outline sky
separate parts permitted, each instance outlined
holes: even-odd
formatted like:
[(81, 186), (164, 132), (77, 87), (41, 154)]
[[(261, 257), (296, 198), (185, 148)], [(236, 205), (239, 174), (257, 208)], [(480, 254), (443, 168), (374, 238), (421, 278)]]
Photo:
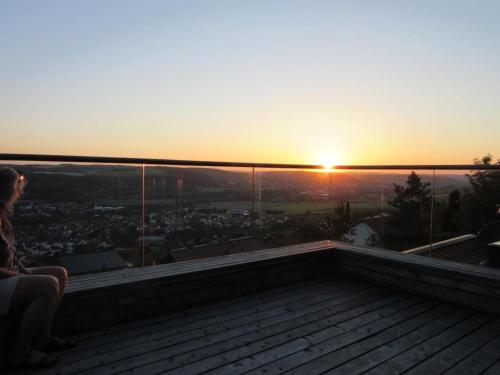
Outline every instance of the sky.
[(0, 1), (0, 152), (135, 157), (224, 161), (325, 164), (442, 164), (467, 163), (489, 152), (500, 158), (500, 63), (500, 1), (344, 1), (288, 0), (216, 1), (84, 0), (45, 1), (4, 0)]

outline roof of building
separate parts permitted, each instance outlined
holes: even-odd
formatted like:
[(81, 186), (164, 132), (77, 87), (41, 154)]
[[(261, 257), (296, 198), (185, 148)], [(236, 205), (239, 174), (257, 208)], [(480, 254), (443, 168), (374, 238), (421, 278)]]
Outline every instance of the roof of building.
[(107, 252), (102, 252), (60, 257), (58, 259), (58, 263), (66, 269), (70, 275), (76, 275), (90, 273), (123, 269), (127, 266), (125, 261), (121, 257), (121, 256), (114, 251), (109, 251)]
[(361, 222), (352, 227), (349, 232), (343, 236), (343, 239), (355, 245), (365, 245), (368, 243), (372, 236), (377, 235), (377, 232), (368, 224), (364, 222)]

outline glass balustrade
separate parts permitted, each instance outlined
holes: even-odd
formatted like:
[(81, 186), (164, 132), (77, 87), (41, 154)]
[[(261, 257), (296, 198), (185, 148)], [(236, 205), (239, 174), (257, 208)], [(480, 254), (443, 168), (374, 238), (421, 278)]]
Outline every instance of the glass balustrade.
[[(133, 165), (114, 165), (64, 164), (44, 163), (42, 164), (4, 164), (0, 167), (11, 167), (21, 170), (28, 181), (23, 195), (14, 208), (11, 219), (16, 235), (18, 256), (28, 265), (70, 265), (79, 273), (94, 272), (112, 269), (142, 265), (138, 244), (141, 222), (141, 168)], [(92, 257), (86, 257), (90, 254), (99, 255)]]
[(145, 265), (150, 265), (220, 256), (255, 249), (253, 218), (254, 203), (252, 199), (253, 177), (251, 168), (220, 168), (180, 166), (148, 166), (145, 170), (145, 226), (144, 231)]
[(433, 189), (433, 172), (428, 170), (402, 170), (392, 171), (382, 171), (377, 174), (382, 180), (382, 201), (381, 220), (383, 224), (380, 235), (380, 247), (392, 250), (403, 251), (429, 244), (431, 240), (430, 229), (432, 221), (433, 209), (432, 193)]
[(499, 213), (500, 191), (500, 172), (483, 170), (457, 170), (453, 171), (436, 171), (435, 208), (433, 235), (434, 246), (426, 255), (441, 259), (471, 264), (480, 264), (489, 265), (488, 243), (492, 243), (500, 240), (500, 217)]
[[(177, 165), (142, 165), (138, 164), (80, 163), (75, 161), (66, 163), (44, 162), (5, 162), (0, 166), (10, 166), (22, 170), (28, 181), (24, 194), (12, 212), (19, 256), (28, 265), (71, 265), (78, 273), (106, 271), (117, 268), (156, 265), (279, 247), (327, 239), (474, 264), (488, 264), (486, 250), (477, 248), (476, 234), (484, 225), (499, 220), (500, 184), (499, 171), (380, 169), (315, 169), (278, 167), (248, 167)], [(446, 254), (446, 249), (453, 249), (453, 254)]]

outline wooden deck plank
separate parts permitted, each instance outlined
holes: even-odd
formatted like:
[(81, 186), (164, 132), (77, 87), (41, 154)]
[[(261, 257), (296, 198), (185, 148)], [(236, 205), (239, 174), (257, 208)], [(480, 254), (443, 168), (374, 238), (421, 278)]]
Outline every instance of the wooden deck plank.
[[(450, 374), (500, 373), (500, 318), (453, 305), (350, 280), (319, 279), (210, 305), (194, 308), (131, 324), (127, 324), (81, 336), (82, 342), (80, 348), (62, 354), (61, 363), (54, 369), (38, 372), (42, 375), (110, 375), (119, 373), (148, 374), (162, 373), (175, 374), (277, 374), (286, 372), (293, 374), (320, 373), (349, 374), (395, 374), (403, 372), (422, 374), (446, 372)], [(99, 337), (101, 333), (110, 337)]]
[(500, 374), (500, 359), (499, 359), (491, 366), (485, 371), (480, 374), (482, 375), (496, 375)]
[(417, 329), (442, 316), (443, 312), (448, 311), (449, 305), (441, 304), (435, 308), (409, 317), (407, 319), (401, 320), (394, 325), (390, 326), (383, 330), (376, 332), (372, 337), (368, 337), (361, 341), (340, 349), (331, 350), (329, 346), (322, 348), (314, 348), (321, 355), (313, 361), (307, 361), (289, 372), (292, 374), (302, 374), (310, 372), (325, 372), (374, 349), (380, 346), (385, 345)]
[(146, 372), (151, 372), (176, 368), (171, 373), (194, 373), (205, 372), (216, 367), (216, 373), (224, 373), (220, 366), (250, 355), (254, 358), (265, 349), (276, 348), (285, 345), (289, 350), (291, 345), (300, 343), (306, 335), (310, 339), (314, 339), (318, 331), (327, 330), (331, 333), (338, 330), (345, 330), (349, 324), (362, 324), (360, 320), (367, 321), (375, 319), (381, 314), (388, 314), (387, 310), (393, 311), (395, 305), (402, 302), (399, 296), (389, 296), (372, 302), (360, 300), (357, 304), (346, 303), (344, 307), (306, 319), (302, 319), (279, 325), (270, 329), (259, 330), (250, 335), (237, 338), (231, 342), (224, 342), (222, 346), (210, 346), (200, 353), (197, 351), (191, 359), (188, 355), (172, 358), (174, 362), (168, 364), (164, 361), (137, 369)]
[[(428, 374), (432, 372), (436, 372), (443, 373), (461, 360), (468, 357), (470, 355), (477, 349), (497, 335), (500, 330), (500, 319), (495, 319), (489, 321), (489, 322), (446, 348), (417, 366), (412, 373), (417, 374)], [(500, 354), (497, 354), (497, 358), (500, 358)]]
[(483, 346), (477, 347), (474, 353), (465, 358), (460, 362), (446, 371), (445, 374), (452, 375), (460, 375), (479, 374), (486, 370), (497, 361), (500, 360), (500, 354), (499, 350), (500, 344), (500, 330), (492, 330), (491, 335), (495, 337)]
[(249, 372), (252, 374), (263, 374), (287, 372), (299, 367), (307, 364), (311, 361), (315, 361), (327, 354), (349, 346), (354, 343), (363, 341), (379, 332), (385, 331), (389, 328), (396, 326), (400, 323), (412, 318), (433, 310), (440, 307), (440, 303), (433, 301), (424, 301), (418, 304), (397, 312), (388, 317), (385, 317), (371, 324), (359, 327), (342, 335), (340, 335), (308, 347), (303, 350), (256, 369), (257, 370)]
[[(212, 320), (197, 321), (189, 325), (183, 327), (179, 325), (148, 334), (144, 337), (139, 335), (136, 339), (119, 341), (117, 345), (105, 345), (106, 353), (100, 352), (92, 357), (87, 353), (82, 356), (70, 356), (61, 362), (68, 364), (60, 367), (60, 372), (64, 374), (70, 374), (86, 369), (86, 373), (90, 373), (90, 369), (102, 363), (113, 363), (120, 360), (125, 361), (132, 356), (137, 360), (142, 355), (148, 358), (158, 356), (157, 351), (167, 351), (174, 354), (183, 349), (181, 343), (192, 341), (198, 342), (203, 337), (219, 334), (227, 336), (232, 335), (239, 335), (241, 330), (257, 329), (266, 324), (279, 324), (284, 321), (295, 316), (300, 316), (312, 310), (323, 310), (328, 302), (337, 303), (345, 299), (355, 298), (356, 293), (371, 293), (377, 289), (372, 288), (365, 292), (366, 287), (361, 284), (356, 284), (353, 286), (335, 289), (331, 288), (319, 294), (313, 291), (307, 291), (302, 295), (284, 295), (278, 300), (269, 304), (268, 308), (257, 312), (254, 308), (241, 311), (242, 317), (235, 317), (232, 310), (228, 309), (225, 314), (215, 316)], [(108, 367), (118, 367), (113, 364)]]
[[(346, 293), (351, 293), (367, 287), (360, 283), (350, 282), (335, 282), (331, 280), (329, 282), (313, 284), (306, 288), (300, 286), (296, 289), (281, 289), (277, 292), (261, 298), (256, 297), (246, 300), (239, 299), (230, 303), (224, 303), (220, 306), (212, 305), (208, 307), (189, 310), (174, 314), (169, 314), (143, 322), (137, 322), (133, 324), (128, 324), (103, 332), (107, 336), (94, 336), (90, 339), (84, 340), (75, 351), (80, 359), (85, 352), (99, 354), (104, 344), (108, 350), (114, 342), (126, 343), (128, 339), (133, 339), (139, 337), (146, 337), (151, 340), (155, 339), (150, 336), (159, 333), (166, 334), (168, 329), (172, 329), (176, 334), (193, 329), (208, 326), (212, 324), (226, 321), (228, 314), (233, 319), (250, 315), (255, 317), (257, 313), (273, 308), (290, 305), (307, 297), (315, 296), (326, 299)], [(70, 356), (64, 360), (73, 361), (78, 358)], [(284, 299), (284, 295), (290, 298)], [(97, 350), (92, 351), (97, 346)]]
[(431, 321), (419, 328), (399, 338), (377, 348), (346, 363), (327, 372), (329, 374), (335, 375), (344, 374), (356, 374), (363, 373), (373, 368), (404, 351), (436, 335), (466, 318), (471, 313), (463, 309), (458, 309), (452, 306), (448, 306), (448, 309), (443, 310), (441, 316)]
[(434, 355), (467, 335), (488, 322), (492, 318), (488, 315), (483, 313), (475, 313), (458, 324), (426, 341), (417, 345), (410, 349), (386, 362), (382, 365), (374, 369), (370, 374), (405, 373), (412, 373), (416, 374), (421, 373), (419, 369), (419, 365)]
[[(172, 359), (173, 356), (181, 357), (184, 352), (189, 357), (193, 356), (193, 351), (201, 355), (200, 348), (216, 344), (229, 347), (234, 343), (238, 343), (251, 341), (253, 337), (258, 337), (263, 332), (281, 331), (292, 324), (300, 322), (309, 315), (313, 316), (324, 309), (330, 308), (333, 310), (342, 309), (342, 305), (349, 304), (354, 299), (360, 299), (353, 295), (340, 298), (336, 301), (332, 300), (332, 306), (321, 304), (316, 307), (312, 306), (288, 312), (287, 317), (283, 316), (272, 317), (260, 320), (256, 316), (254, 321), (242, 326), (210, 335), (206, 335), (168, 348), (159, 346), (156, 341), (153, 348), (134, 348), (133, 353), (119, 362), (106, 367), (106, 372), (111, 373), (149, 364), (153, 362), (159, 363), (162, 368), (178, 367)], [(115, 352), (112, 359), (116, 359), (116, 354)], [(87, 374), (92, 374), (92, 371), (88, 371)], [(101, 370), (95, 372), (101, 374)], [(168, 366), (164, 363), (168, 361)]]
[(277, 288), (265, 291), (257, 294), (253, 294), (205, 305), (199, 306), (176, 312), (164, 314), (154, 318), (126, 323), (105, 328), (99, 330), (76, 335), (75, 337), (80, 343), (79, 348), (86, 347), (88, 343), (94, 342), (98, 345), (106, 342), (101, 340), (103, 340), (103, 335), (113, 337), (118, 333), (123, 333), (123, 331), (132, 331), (136, 329), (141, 329), (158, 324), (162, 325), (175, 319), (181, 318), (185, 319), (189, 316), (193, 321), (205, 317), (210, 317), (215, 316), (227, 310), (228, 308), (233, 309), (246, 308), (259, 307), (261, 303), (273, 301), (285, 294), (290, 292), (299, 294), (305, 290), (313, 292), (326, 286), (343, 285), (352, 284), (354, 281), (342, 278), (336, 278), (326, 277)]
[[(347, 285), (342, 283), (342, 286), (331, 286), (322, 290), (307, 290), (302, 293), (295, 294), (288, 296), (282, 295), (280, 299), (249, 308), (243, 309), (227, 309), (206, 319), (196, 319), (192, 322), (183, 322), (182, 318), (175, 322), (171, 322), (164, 327), (154, 327), (154, 330), (143, 331), (141, 330), (135, 331), (132, 338), (119, 340), (116, 344), (106, 344), (106, 351), (126, 349), (132, 346), (137, 353), (140, 349), (138, 345), (153, 341), (156, 348), (161, 348), (161, 344), (172, 346), (172, 339), (167, 340), (163, 338), (175, 336), (176, 342), (181, 342), (189, 337), (197, 339), (206, 335), (226, 331), (245, 324), (250, 324), (257, 320), (272, 319), (279, 321), (285, 319), (281, 316), (296, 311), (298, 315), (305, 309), (319, 308), (330, 300), (337, 300), (364, 291), (365, 287), (361, 284)], [(102, 350), (88, 352), (84, 355), (70, 356), (63, 362), (73, 362), (89, 357), (93, 354), (100, 359), (105, 359), (106, 355)], [(305, 302), (303, 301), (306, 297), (310, 298)], [(152, 348), (145, 348), (146, 352)], [(96, 361), (97, 357), (91, 360)]]

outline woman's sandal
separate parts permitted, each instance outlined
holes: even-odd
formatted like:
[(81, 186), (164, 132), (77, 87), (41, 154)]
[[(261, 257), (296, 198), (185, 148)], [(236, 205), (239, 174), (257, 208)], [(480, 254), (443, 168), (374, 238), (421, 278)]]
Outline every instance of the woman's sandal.
[(42, 348), (43, 351), (48, 353), (62, 351), (72, 349), (76, 347), (77, 346), (77, 342), (73, 340), (62, 338), (56, 336), (52, 336), (52, 337), (48, 344)]
[(23, 369), (42, 369), (47, 368), (52, 366), (58, 362), (58, 358), (37, 350), (33, 350), (27, 358), (24, 358), (18, 361), (8, 362), (7, 368), (14, 370)]

